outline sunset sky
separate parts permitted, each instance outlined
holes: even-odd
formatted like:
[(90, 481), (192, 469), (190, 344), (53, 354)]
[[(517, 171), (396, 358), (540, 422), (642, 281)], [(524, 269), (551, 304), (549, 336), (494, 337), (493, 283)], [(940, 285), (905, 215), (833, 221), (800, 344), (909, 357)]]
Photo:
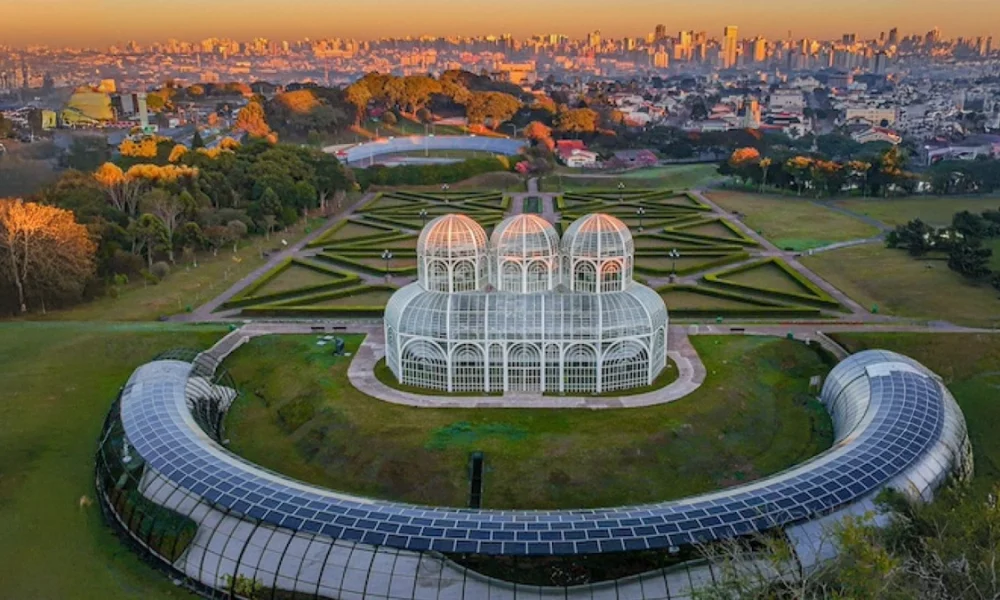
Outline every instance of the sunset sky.
[(259, 36), (280, 39), (335, 37), (369, 38), (382, 36), (510, 33), (518, 37), (544, 33), (562, 33), (575, 37), (599, 28), (606, 37), (642, 36), (662, 22), (672, 34), (681, 29), (706, 30), (717, 36), (725, 24), (739, 25), (741, 36), (763, 35), (772, 39), (785, 37), (790, 29), (794, 37), (830, 38), (851, 31), (870, 38), (897, 25), (902, 33), (924, 32), (937, 25), (945, 36), (1000, 35), (1000, 0), (841, 0), (837, 3), (796, 0), (551, 0), (536, 3), (488, 2), (481, 0), (201, 0), (173, 0), (169, 2), (92, 0), (1, 0), (0, 44), (106, 45), (131, 39), (146, 42), (172, 38), (194, 40), (215, 35), (243, 39)]

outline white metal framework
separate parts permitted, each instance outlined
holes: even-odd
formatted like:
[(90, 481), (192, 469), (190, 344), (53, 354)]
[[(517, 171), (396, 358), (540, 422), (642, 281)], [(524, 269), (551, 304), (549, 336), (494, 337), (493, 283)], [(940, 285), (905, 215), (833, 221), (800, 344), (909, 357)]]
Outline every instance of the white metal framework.
[(448, 215), (430, 222), (420, 236), (417, 249), (420, 271), (418, 281), (396, 292), (387, 305), (385, 316), (386, 354), (388, 366), (402, 383), (450, 392), (601, 393), (650, 385), (665, 367), (668, 316), (664, 302), (656, 292), (631, 280), (634, 245), (628, 227), (614, 217), (601, 214), (586, 216), (571, 225), (560, 243), (553, 225), (535, 215), (519, 215), (500, 222), (487, 244), (485, 230), (463, 215)]

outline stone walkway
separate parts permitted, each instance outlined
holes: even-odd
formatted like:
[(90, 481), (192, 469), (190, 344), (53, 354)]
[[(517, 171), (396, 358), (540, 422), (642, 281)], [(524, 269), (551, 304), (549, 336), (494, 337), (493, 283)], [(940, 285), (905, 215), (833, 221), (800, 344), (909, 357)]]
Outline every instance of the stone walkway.
[(501, 396), (440, 396), (409, 393), (389, 387), (378, 380), (374, 374), (374, 367), (385, 355), (384, 333), (379, 325), (345, 325), (296, 323), (274, 323), (254, 322), (230, 333), (203, 354), (206, 360), (219, 364), (233, 351), (254, 337), (275, 334), (322, 334), (365, 333), (366, 338), (351, 361), (348, 372), (349, 381), (360, 391), (374, 398), (395, 404), (427, 408), (583, 408), (595, 410), (644, 407), (667, 403), (683, 398), (698, 389), (706, 379), (706, 368), (688, 339), (685, 326), (670, 327), (668, 338), (668, 356), (678, 368), (678, 378), (668, 386), (648, 393), (610, 397), (522, 395), (508, 394)]
[(395, 404), (428, 408), (582, 408), (596, 410), (645, 407), (672, 402), (684, 397), (698, 389), (705, 380), (706, 372), (704, 365), (691, 344), (683, 328), (675, 327), (670, 329), (668, 344), (668, 356), (677, 366), (679, 372), (677, 380), (664, 388), (646, 393), (611, 397), (589, 396), (558, 396), (506, 394), (502, 396), (439, 396), (409, 393), (386, 386), (374, 376), (374, 367), (385, 355), (384, 336), (379, 332), (369, 335), (359, 349), (349, 368), (348, 375), (352, 385), (369, 396)]

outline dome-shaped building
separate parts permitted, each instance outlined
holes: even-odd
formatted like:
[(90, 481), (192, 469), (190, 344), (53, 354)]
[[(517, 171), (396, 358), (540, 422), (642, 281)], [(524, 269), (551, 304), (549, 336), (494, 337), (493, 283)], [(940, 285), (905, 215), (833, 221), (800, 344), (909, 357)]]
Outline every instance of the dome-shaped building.
[(486, 233), (480, 225), (467, 216), (460, 214), (448, 214), (436, 218), (426, 225), (420, 234), (417, 245), (418, 267), (418, 277), (428, 290), (448, 293), (473, 291), (484, 288), (488, 281), (488, 242)]
[(591, 214), (575, 221), (567, 230), (562, 240), (563, 270), (567, 287), (573, 291), (592, 293), (621, 292), (632, 282), (633, 270), (634, 243), (628, 226), (617, 218), (604, 214)]
[(537, 215), (523, 214), (508, 218), (497, 225), (490, 239), (492, 270), (497, 291), (523, 293), (537, 293), (552, 290), (560, 283), (560, 243), (558, 234), (552, 224)]
[(553, 226), (536, 215), (520, 215), (506, 219), (496, 227), (488, 243), (482, 227), (463, 215), (446, 215), (427, 224), (418, 241), (419, 279), (392, 295), (385, 312), (386, 361), (398, 380), (405, 384), (451, 392), (598, 393), (651, 385), (666, 365), (668, 313), (661, 297), (653, 290), (632, 280), (633, 242), (626, 224), (608, 215), (588, 215), (570, 226), (561, 242)]

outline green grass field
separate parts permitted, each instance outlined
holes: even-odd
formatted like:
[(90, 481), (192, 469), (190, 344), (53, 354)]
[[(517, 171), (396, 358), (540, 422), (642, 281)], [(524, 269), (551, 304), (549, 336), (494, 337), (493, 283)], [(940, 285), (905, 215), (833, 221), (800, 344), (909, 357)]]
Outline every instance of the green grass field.
[(953, 214), (965, 210), (978, 213), (988, 209), (1000, 210), (1000, 196), (931, 196), (927, 197), (878, 199), (848, 199), (836, 201), (835, 205), (878, 220), (890, 226), (900, 225), (917, 218), (937, 227), (943, 227), (951, 224)]
[(105, 526), (97, 503), (81, 508), (80, 497), (94, 498), (94, 454), (102, 423), (118, 390), (126, 381), (132, 370), (158, 353), (176, 347), (205, 348), (224, 335), (224, 328), (160, 324), (10, 323), (0, 325), (0, 387), (3, 391), (0, 414), (0, 598), (50, 600), (104, 600), (111, 599), (162, 600), (192, 597), (143, 563)]
[(624, 182), (628, 187), (643, 188), (664, 188), (676, 190), (696, 188), (718, 179), (716, 164), (694, 164), (692, 165), (675, 165), (640, 169), (617, 175), (594, 177), (588, 177), (586, 171), (564, 169), (559, 173), (546, 176), (541, 179), (541, 190), (546, 191), (590, 190), (601, 189), (616, 189), (619, 182)]
[(962, 325), (986, 327), (1000, 326), (1000, 293), (986, 284), (976, 286), (968, 283), (960, 276), (949, 269), (945, 261), (912, 258), (904, 251), (888, 249), (880, 244), (869, 244), (817, 254), (800, 259), (803, 264), (869, 310), (877, 304), (879, 313), (928, 321), (947, 321)]
[[(773, 338), (694, 338), (694, 344), (707, 364), (709, 379), (701, 389), (688, 397), (664, 406), (620, 411), (552, 410), (480, 410), (411, 408), (377, 401), (358, 392), (345, 380), (349, 358), (334, 358), (316, 344), (314, 335), (257, 338), (229, 358), (226, 364), (244, 389), (257, 391), (235, 405), (226, 424), (233, 450), (251, 460), (307, 481), (350, 492), (414, 502), (464, 505), (468, 488), (466, 464), (470, 451), (484, 450), (487, 464), (484, 506), (532, 508), (609, 505), (670, 499), (741, 483), (787, 468), (821, 451), (831, 443), (829, 418), (807, 393), (809, 376), (826, 372), (819, 356), (801, 344)], [(347, 351), (356, 350), (361, 336), (349, 336)]]
[(914, 358), (941, 376), (963, 410), (973, 446), (975, 464), (976, 486), (983, 494), (993, 491), (993, 487), (1000, 479), (1000, 436), (996, 435), (996, 426), (1000, 421), (1000, 404), (997, 400), (997, 391), (1000, 386), (1000, 334), (977, 334), (861, 333), (838, 333), (831, 336), (852, 351), (874, 348), (892, 350)]
[(727, 211), (743, 213), (746, 224), (780, 248), (798, 251), (825, 246), (837, 242), (873, 237), (879, 233), (877, 229), (861, 221), (800, 198), (785, 196), (764, 195), (726, 191), (713, 191), (707, 196)]

